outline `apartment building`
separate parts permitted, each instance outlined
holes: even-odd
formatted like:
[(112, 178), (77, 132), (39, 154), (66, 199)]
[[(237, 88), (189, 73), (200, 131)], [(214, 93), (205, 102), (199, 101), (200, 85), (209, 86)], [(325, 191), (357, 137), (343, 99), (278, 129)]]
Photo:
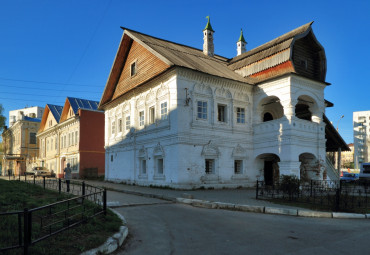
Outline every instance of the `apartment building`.
[(359, 168), (360, 163), (366, 162), (370, 162), (370, 149), (369, 151), (370, 145), (370, 111), (359, 111), (353, 113), (353, 119), (354, 141), (354, 158), (355, 168)]
[(104, 112), (97, 110), (98, 102), (79, 98), (67, 97), (64, 106), (46, 105), (46, 109), (41, 121), (40, 129), (37, 135), (40, 142), (39, 160), (40, 164), (55, 172), (59, 178), (64, 176), (63, 170), (69, 162), (71, 166), (73, 178), (80, 178), (89, 173), (93, 172), (95, 176), (104, 175), (104, 162), (105, 158), (104, 153)]

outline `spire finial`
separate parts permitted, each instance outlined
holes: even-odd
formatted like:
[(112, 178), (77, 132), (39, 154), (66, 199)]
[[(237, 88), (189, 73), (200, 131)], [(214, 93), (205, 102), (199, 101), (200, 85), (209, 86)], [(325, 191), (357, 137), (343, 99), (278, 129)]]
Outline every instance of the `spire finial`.
[(207, 30), (209, 30), (213, 32), (215, 32), (212, 28), (210, 21), (210, 17), (208, 16), (205, 17), (209, 20), (208, 21), (204, 30), (202, 31)]
[(247, 43), (244, 38), (243, 34), (243, 30), (241, 28), (240, 36), (237, 42), (241, 41), (242, 42)]

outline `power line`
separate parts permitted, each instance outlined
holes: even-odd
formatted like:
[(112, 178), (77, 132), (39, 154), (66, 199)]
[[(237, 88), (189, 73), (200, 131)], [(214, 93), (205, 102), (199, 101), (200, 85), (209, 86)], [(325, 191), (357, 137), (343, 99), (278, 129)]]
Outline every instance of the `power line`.
[(96, 85), (92, 86), (93, 85), (79, 84), (67, 83), (55, 82), (41, 81), (33, 80), (15, 79), (0, 77), (0, 79), (4, 80), (15, 81), (21, 82), (34, 83), (48, 84), (59, 85), (66, 86), (64, 85), (71, 86), (78, 86), (95, 87), (103, 87), (101, 86)]
[[(16, 94), (17, 96), (21, 95), (28, 96), (46, 97), (65, 97), (67, 96), (61, 95), (44, 95), (36, 94), (20, 93), (16, 93)], [(9, 92), (0, 92), (3, 94), (15, 94), (15, 93)]]
[(73, 76), (77, 69), (81, 63), (93, 39), (105, 16), (112, 1), (113, 0), (110, 0), (105, 9), (103, 12), (103, 14), (100, 19), (97, 25), (94, 30), (92, 35), (89, 40), (81, 56), (78, 61), (76, 66), (74, 68), (71, 74), (67, 80), (67, 82), (69, 82)]
[[(7, 84), (0, 84), (1, 87), (9, 87), (16, 88), (31, 89), (35, 89), (33, 88), (21, 86), (5, 85)], [(68, 92), (77, 93), (91, 93), (102, 94), (102, 92), (86, 91), (78, 91), (68, 90)], [(65, 91), (65, 90), (44, 88), (37, 88), (37, 90), (43, 90), (54, 91), (58, 91), (60, 92)]]
[[(34, 102), (38, 100), (32, 99), (24, 99), (12, 98), (8, 98), (0, 97), (0, 99), (6, 100), (17, 101), (29, 101)], [(42, 102), (46, 102), (48, 100), (41, 100)], [(64, 100), (63, 102), (58, 102), (58, 105), (59, 103), (64, 104)]]

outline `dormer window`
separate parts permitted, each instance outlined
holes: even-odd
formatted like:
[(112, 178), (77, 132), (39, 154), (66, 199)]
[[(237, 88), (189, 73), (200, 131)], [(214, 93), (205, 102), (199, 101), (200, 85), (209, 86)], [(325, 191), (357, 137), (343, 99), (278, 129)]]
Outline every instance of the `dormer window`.
[(136, 61), (132, 63), (131, 64), (130, 69), (130, 73), (131, 77), (135, 75), (136, 75), (137, 71)]

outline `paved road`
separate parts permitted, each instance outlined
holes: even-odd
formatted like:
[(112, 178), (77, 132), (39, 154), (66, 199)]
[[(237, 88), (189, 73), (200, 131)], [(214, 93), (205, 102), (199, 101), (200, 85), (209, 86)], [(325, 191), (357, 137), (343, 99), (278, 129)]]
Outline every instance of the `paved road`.
[(364, 254), (369, 250), (368, 241), (370, 234), (370, 221), (364, 220), (310, 218), (250, 213), (222, 210), (197, 208), (187, 205), (171, 203), (161, 200), (130, 195), (108, 191), (108, 201), (118, 201), (125, 202), (126, 206), (115, 209), (127, 219), (130, 234), (123, 247), (114, 254), (193, 254), (310, 254)]

